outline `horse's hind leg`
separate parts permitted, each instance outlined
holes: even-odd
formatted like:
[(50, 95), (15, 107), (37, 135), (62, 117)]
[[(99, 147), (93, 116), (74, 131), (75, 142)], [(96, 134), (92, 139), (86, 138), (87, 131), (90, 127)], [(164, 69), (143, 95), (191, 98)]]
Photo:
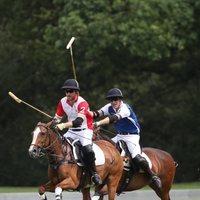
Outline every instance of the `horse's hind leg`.
[(161, 190), (159, 189), (155, 186), (150, 184), (149, 186), (155, 191), (158, 197), (162, 200), (170, 200), (169, 191), (170, 190), (166, 191), (166, 189), (163, 189), (163, 186)]
[[(169, 196), (170, 189), (168, 188), (166, 188), (162, 190), (161, 197), (162, 200), (170, 200), (170, 194)], [(170, 188), (171, 188), (171, 187), (170, 186)]]
[(162, 200), (170, 200), (170, 198), (169, 193), (168, 193), (164, 194), (164, 196), (162, 198)]
[(162, 190), (161, 192), (162, 188), (161, 190), (154, 185), (152, 184), (148, 185), (154, 190), (158, 197), (160, 197), (161, 200), (162, 192)]
[(164, 191), (163, 191), (160, 198), (162, 199), (160, 200), (170, 200), (169, 191), (168, 192)]

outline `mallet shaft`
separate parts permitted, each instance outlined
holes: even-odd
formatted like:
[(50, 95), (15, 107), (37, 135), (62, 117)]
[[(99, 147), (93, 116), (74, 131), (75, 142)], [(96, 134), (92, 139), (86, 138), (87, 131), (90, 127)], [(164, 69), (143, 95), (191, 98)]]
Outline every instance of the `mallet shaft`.
[(18, 103), (23, 103), (28, 106), (37, 111), (50, 118), (54, 118), (53, 117), (46, 113), (33, 106), (26, 102), (20, 99), (11, 92), (8, 92), (9, 96), (11, 96), (11, 98), (12, 98)]
[(76, 72), (74, 61), (72, 47), (72, 45), (75, 39), (75, 37), (72, 37), (68, 43), (66, 47), (66, 49), (70, 49), (70, 53), (71, 57), (72, 67), (75, 81), (76, 79), (77, 81)]

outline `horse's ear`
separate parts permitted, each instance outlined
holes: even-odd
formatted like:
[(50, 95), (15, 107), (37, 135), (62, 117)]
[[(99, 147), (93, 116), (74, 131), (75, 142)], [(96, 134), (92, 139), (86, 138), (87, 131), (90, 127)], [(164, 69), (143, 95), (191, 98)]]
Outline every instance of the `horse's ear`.
[(51, 127), (52, 123), (52, 121), (46, 123), (47, 127)]
[(38, 123), (37, 125), (41, 125), (43, 123), (39, 122)]

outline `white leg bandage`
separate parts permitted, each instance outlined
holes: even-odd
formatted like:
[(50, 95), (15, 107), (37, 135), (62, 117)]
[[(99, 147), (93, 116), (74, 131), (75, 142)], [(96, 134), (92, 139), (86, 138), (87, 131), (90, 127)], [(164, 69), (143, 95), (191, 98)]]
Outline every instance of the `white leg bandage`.
[(92, 200), (99, 200), (100, 196), (96, 195), (93, 195), (92, 198)]
[(58, 187), (55, 189), (55, 194), (56, 200), (61, 200), (62, 199), (61, 195), (62, 191), (62, 188)]
[(39, 193), (39, 200), (47, 200), (46, 195), (44, 194), (40, 195)]

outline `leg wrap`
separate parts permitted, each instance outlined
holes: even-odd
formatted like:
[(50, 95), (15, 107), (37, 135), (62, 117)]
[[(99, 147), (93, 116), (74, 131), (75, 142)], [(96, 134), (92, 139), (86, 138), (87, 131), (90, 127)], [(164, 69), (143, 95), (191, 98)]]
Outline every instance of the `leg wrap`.
[(56, 200), (61, 200), (62, 198), (62, 188), (58, 187), (55, 189), (55, 196)]
[(45, 194), (41, 194), (41, 196), (39, 193), (39, 199), (42, 200), (47, 200), (47, 198)]

